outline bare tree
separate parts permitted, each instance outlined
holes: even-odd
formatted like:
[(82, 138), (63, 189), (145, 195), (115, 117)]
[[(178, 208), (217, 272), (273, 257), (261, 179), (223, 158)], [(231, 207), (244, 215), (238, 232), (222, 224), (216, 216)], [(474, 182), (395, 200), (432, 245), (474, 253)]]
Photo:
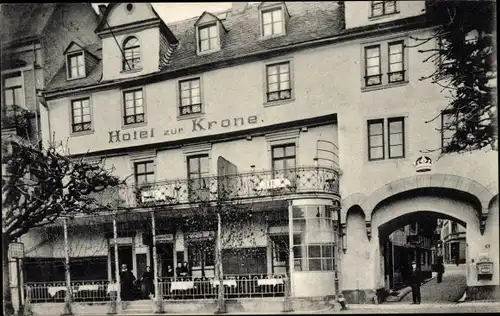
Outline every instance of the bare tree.
[(2, 141), (3, 153), (2, 161), (6, 166), (7, 174), (2, 179), (2, 207), (3, 279), (3, 296), (7, 315), (13, 315), (12, 299), (9, 284), (9, 275), (8, 262), (9, 244), (17, 240), (31, 229), (48, 225), (63, 217), (71, 218), (79, 214), (89, 214), (106, 207), (97, 200), (95, 194), (111, 187), (119, 186), (122, 182), (116, 177), (112, 175), (113, 169), (106, 169), (101, 165), (87, 163), (84, 158), (72, 159), (61, 152), (61, 147), (50, 143), (47, 149), (42, 149), (27, 142), (12, 139), (8, 142)]
[[(426, 48), (419, 49), (419, 52), (428, 55), (424, 61), (436, 64), (435, 71), (419, 80), (428, 80), (442, 87), (442, 92), (447, 92), (449, 101), (443, 113), (449, 118), (438, 131), (449, 135), (440, 148), (432, 149), (427, 151), (441, 151), (441, 155), (454, 152), (458, 153), (485, 148), (497, 149), (497, 119), (496, 82), (497, 73), (495, 32), (496, 28), (495, 21), (496, 1), (447, 1), (433, 0), (427, 2), (427, 15), (436, 27), (431, 35), (426, 38), (418, 38), (412, 37), (417, 43), (414, 47), (420, 47), (429, 43), (438, 45), (430, 45)], [(441, 113), (427, 122), (431, 122), (441, 117)]]
[[(245, 204), (237, 201), (231, 198), (231, 193), (228, 187), (220, 186), (215, 201), (209, 199), (203, 200), (195, 206), (193, 214), (188, 215), (184, 218), (185, 224), (194, 230), (201, 231), (207, 229), (216, 230), (217, 234), (215, 244), (215, 276), (218, 282), (217, 313), (226, 313), (227, 309), (225, 303), (225, 291), (223, 271), (223, 249), (230, 248), (237, 255), (243, 255), (242, 246), (250, 246), (255, 245), (255, 239), (257, 231), (256, 226), (257, 223), (250, 203)], [(213, 251), (213, 249), (206, 249), (211, 244), (202, 244), (200, 251)]]

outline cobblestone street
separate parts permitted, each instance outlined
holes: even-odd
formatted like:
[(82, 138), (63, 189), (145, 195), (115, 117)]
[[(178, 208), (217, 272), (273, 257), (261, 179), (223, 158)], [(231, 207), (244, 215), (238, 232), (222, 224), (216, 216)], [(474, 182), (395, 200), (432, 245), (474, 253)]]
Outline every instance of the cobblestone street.
[[(445, 265), (445, 271), (442, 282), (438, 284), (437, 282), (437, 278), (435, 278), (421, 286), (421, 303), (454, 303), (459, 299), (466, 287), (466, 277), (465, 272), (466, 264), (462, 264), (457, 267), (456, 265)], [(399, 302), (391, 303), (392, 304), (403, 304), (407, 305), (412, 303), (412, 293), (410, 292)]]

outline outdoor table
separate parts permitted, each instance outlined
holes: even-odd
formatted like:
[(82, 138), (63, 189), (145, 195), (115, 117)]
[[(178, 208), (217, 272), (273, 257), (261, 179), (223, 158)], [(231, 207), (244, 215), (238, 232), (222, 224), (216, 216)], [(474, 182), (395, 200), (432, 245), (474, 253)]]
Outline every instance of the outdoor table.
[(47, 287), (48, 292), (51, 296), (51, 297), (55, 296), (57, 292), (62, 291), (60, 290), (66, 291), (66, 287), (64, 286), (51, 286)]
[(170, 290), (171, 292), (175, 290), (186, 290), (194, 288), (194, 281), (172, 281)]
[[(228, 279), (230, 280), (223, 280), (223, 285), (232, 287), (236, 287), (237, 285), (236, 280), (232, 279)], [(220, 284), (218, 279), (212, 281), (214, 287), (218, 286)]]
[(271, 279), (258, 279), (257, 283), (259, 286), (268, 285), (272, 285), (283, 284), (283, 279), (277, 278), (273, 278)]
[(87, 290), (88, 291), (98, 291), (99, 289), (99, 285), (95, 284), (94, 285), (90, 284), (86, 285), (77, 285), (75, 290), (74, 290), (75, 292)]
[(113, 292), (114, 290), (116, 293), (118, 288), (117, 283), (110, 283), (109, 285), (108, 283), (107, 293)]

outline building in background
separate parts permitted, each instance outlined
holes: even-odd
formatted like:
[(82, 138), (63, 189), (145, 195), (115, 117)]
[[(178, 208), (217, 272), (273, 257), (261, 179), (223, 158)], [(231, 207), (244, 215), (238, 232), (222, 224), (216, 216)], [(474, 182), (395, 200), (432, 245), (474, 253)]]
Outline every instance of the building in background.
[(436, 263), (432, 249), (436, 246), (437, 242), (434, 238), (432, 227), (427, 227), (430, 223), (421, 223), (415, 222), (408, 225), (401, 227), (390, 235), (384, 246), (384, 255), (385, 265), (384, 269), (386, 278), (386, 289), (397, 290), (409, 285), (409, 279), (411, 268), (411, 263), (415, 260), (422, 271), (424, 277), (430, 277), (432, 272), (432, 264)]
[[(9, 140), (14, 139), (39, 144), (43, 143), (40, 122), (40, 107), (44, 105), (39, 100), (40, 94), (59, 68), (65, 61), (64, 55), (59, 53), (75, 38), (85, 44), (96, 42), (97, 37), (94, 31), (97, 26), (98, 18), (90, 3), (51, 4), (35, 3), (25, 4), (2, 4), (0, 8), (0, 42), (1, 64), (0, 68), (1, 84), (1, 122), (2, 144), (2, 178), (9, 174), (3, 159), (10, 154)], [(13, 286), (17, 287), (19, 276), (14, 262), (11, 266), (11, 276)], [(13, 291), (14, 306), (18, 308), (19, 291)]]
[(458, 260), (460, 264), (466, 263), (466, 248), (467, 246), (466, 231), (465, 227), (454, 221), (450, 220), (441, 220), (440, 223), (440, 242), (442, 249), (442, 255), (444, 263), (451, 264), (456, 264)]

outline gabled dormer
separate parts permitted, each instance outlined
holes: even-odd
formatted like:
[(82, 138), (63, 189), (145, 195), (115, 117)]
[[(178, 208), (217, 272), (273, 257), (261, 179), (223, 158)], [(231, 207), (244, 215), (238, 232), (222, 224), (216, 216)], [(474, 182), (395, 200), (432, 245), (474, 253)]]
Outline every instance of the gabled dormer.
[(286, 35), (286, 31), (290, 15), (285, 2), (262, 2), (258, 7), (260, 23), (260, 32), (261, 38), (265, 39), (275, 37)]
[(216, 16), (211, 13), (205, 11), (197, 20), (194, 25), (196, 29), (197, 54), (200, 55), (215, 52), (220, 50), (222, 45), (223, 39), (227, 31), (227, 30), (221, 20)]
[(99, 60), (99, 58), (87, 50), (81, 45), (73, 41), (67, 46), (64, 52), (66, 68), (67, 80), (73, 80), (77, 79), (84, 78), (89, 74), (97, 64)]
[(102, 16), (96, 32), (102, 41), (103, 67), (103, 81), (127, 78), (153, 73), (158, 71), (167, 65), (169, 57), (178, 41), (156, 12), (150, 3), (112, 3), (102, 10)]

